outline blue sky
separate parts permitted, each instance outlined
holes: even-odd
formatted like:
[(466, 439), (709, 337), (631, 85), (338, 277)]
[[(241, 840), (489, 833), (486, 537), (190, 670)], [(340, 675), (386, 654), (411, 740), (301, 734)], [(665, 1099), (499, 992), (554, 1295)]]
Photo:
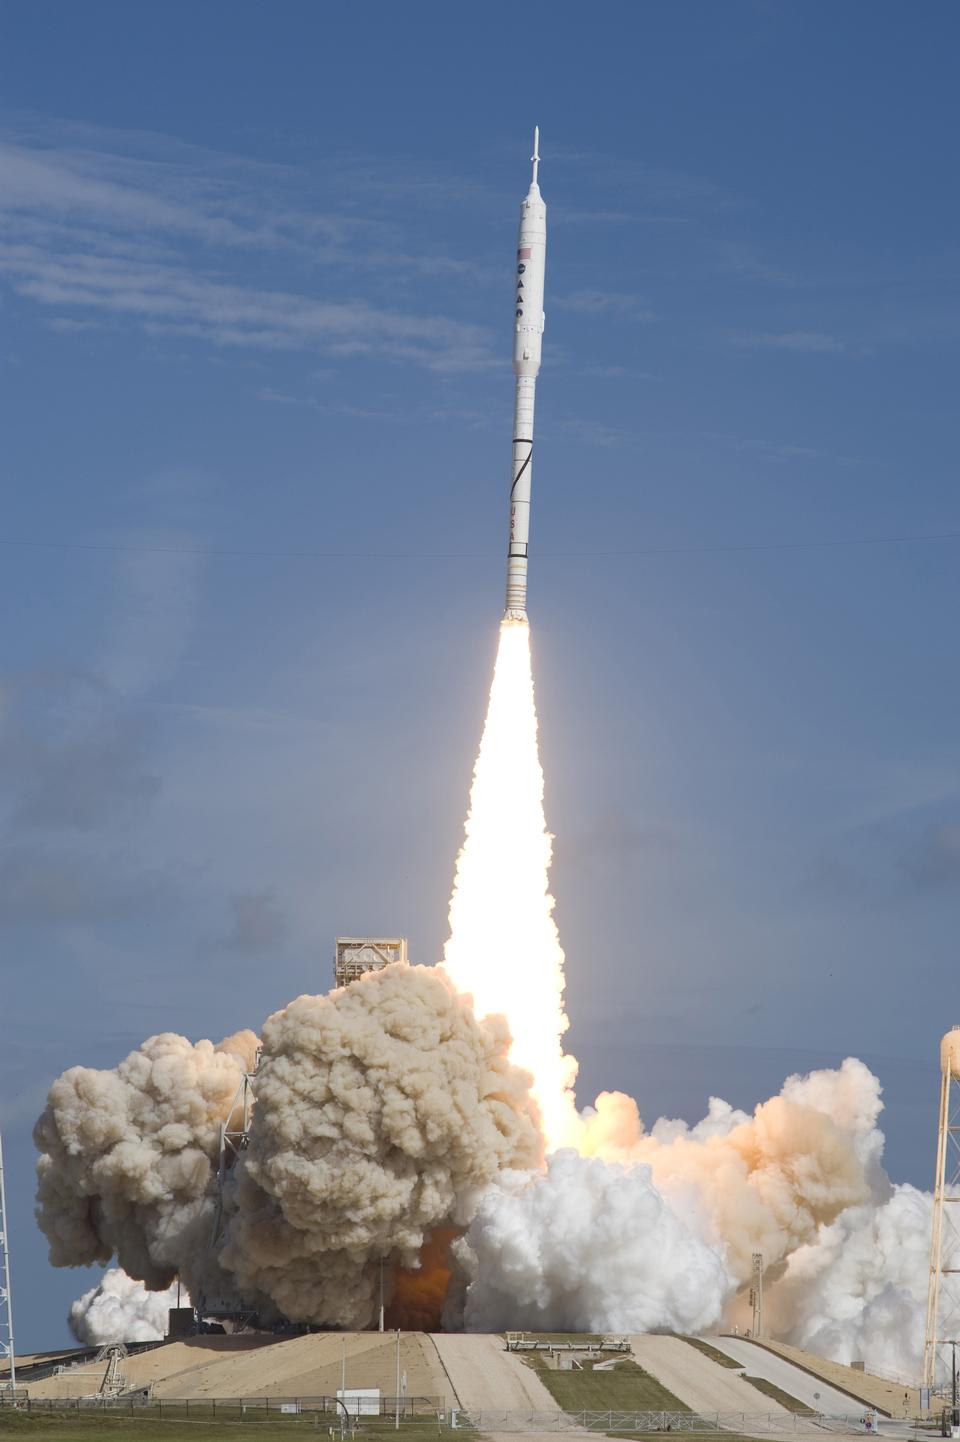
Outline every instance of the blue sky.
[(956, 484), (957, 232), (955, 66), (960, 20), (953, 4), (787, 3), (540, 5), (119, 4), (20, 2), (0, 16), (0, 399), (3, 441), (0, 918), (4, 977), (0, 1102), (10, 1176), (20, 1344), (53, 1343), (84, 1276), (50, 1271), (31, 1217), (31, 1127), (51, 1078), (69, 1064), (109, 1065), (158, 1029), (218, 1037), (327, 982), (335, 934), (369, 929), (405, 932), (416, 960), (436, 960), (500, 616), (509, 453), (511, 259), (533, 123), (539, 121), (550, 232), (531, 550), (531, 612), (558, 907), (584, 1101), (605, 1085), (632, 1090), (644, 1114), (700, 1115), (711, 1092), (750, 1107), (793, 1071), (861, 1054), (885, 1083), (890, 1171), (924, 1185), (933, 1171), (936, 1041), (954, 1012), (960, 861), (956, 639), (960, 513)]

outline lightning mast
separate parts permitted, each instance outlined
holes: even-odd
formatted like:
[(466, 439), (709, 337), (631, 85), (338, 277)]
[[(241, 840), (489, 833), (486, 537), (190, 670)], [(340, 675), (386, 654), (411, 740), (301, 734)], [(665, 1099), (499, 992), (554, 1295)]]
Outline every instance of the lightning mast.
[(763, 1309), (763, 1254), (755, 1251), (752, 1255), (752, 1283), (749, 1296), (750, 1303), (752, 1310), (752, 1326), (750, 1336), (755, 1339), (761, 1338), (764, 1332)]
[(938, 1138), (924, 1351), (923, 1386), (932, 1388), (937, 1385), (939, 1353), (960, 1339), (960, 1027), (954, 1027), (942, 1038), (940, 1051), (941, 1077)]
[(9, 1388), (15, 1395), (16, 1387), (16, 1368), (9, 1249), (9, 1239), (4, 1180), (2, 1137), (0, 1137), (0, 1358), (9, 1358)]

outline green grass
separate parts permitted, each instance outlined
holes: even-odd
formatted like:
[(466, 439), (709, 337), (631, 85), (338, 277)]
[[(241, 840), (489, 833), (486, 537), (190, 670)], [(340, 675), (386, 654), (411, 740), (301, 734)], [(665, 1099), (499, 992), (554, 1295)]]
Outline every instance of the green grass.
[[(307, 1439), (328, 1439), (328, 1428), (334, 1424), (336, 1438), (340, 1436), (333, 1415), (319, 1415), (315, 1425), (314, 1414), (264, 1418), (247, 1416), (242, 1422), (238, 1411), (234, 1421), (210, 1415), (185, 1417), (173, 1415), (160, 1418), (139, 1413), (118, 1415), (92, 1409), (78, 1413), (26, 1412), (0, 1409), (0, 1438), (34, 1439), (38, 1442), (132, 1442), (232, 1442), (242, 1442), (247, 1435), (259, 1442), (290, 1442), (291, 1436)], [(390, 1419), (366, 1418), (357, 1426), (356, 1442), (384, 1442), (399, 1434), (400, 1442), (437, 1442), (438, 1428), (435, 1418), (422, 1417), (403, 1422), (397, 1435)], [(477, 1435), (464, 1427), (456, 1434), (466, 1442)]]
[[(609, 1432), (605, 1435), (619, 1439), (632, 1439), (632, 1442), (663, 1442), (664, 1432), (660, 1431), (652, 1433), (646, 1432), (621, 1432)], [(757, 1442), (757, 1438), (725, 1431), (721, 1433), (714, 1433), (699, 1430), (695, 1433), (678, 1434), (688, 1438), (710, 1436), (722, 1436), (723, 1442)]]
[[(799, 1415), (815, 1415), (813, 1410), (771, 1382), (763, 1378), (748, 1375), (742, 1372), (743, 1379), (767, 1397), (783, 1406), (788, 1410)], [(742, 1371), (743, 1364), (738, 1362), (718, 1349), (696, 1337), (683, 1336), (682, 1339), (715, 1362), (725, 1367)]]
[(326, 1428), (315, 1429), (312, 1419), (293, 1417), (249, 1424), (207, 1420), (161, 1419), (137, 1416), (43, 1414), (35, 1413), (29, 1416), (13, 1412), (0, 1414), (0, 1438), (35, 1439), (39, 1442), (80, 1442), (83, 1438), (96, 1442), (175, 1442), (189, 1438), (211, 1442), (235, 1442), (252, 1432), (259, 1442), (288, 1442), (292, 1433), (303, 1438), (327, 1438)]
[(796, 1397), (792, 1397), (773, 1381), (768, 1381), (763, 1377), (749, 1377), (744, 1372), (744, 1381), (748, 1381), (759, 1392), (763, 1392), (764, 1397), (770, 1397), (771, 1402), (777, 1402), (789, 1412), (796, 1412), (798, 1416), (809, 1417), (817, 1416), (812, 1407), (807, 1406), (805, 1402), (797, 1402)]
[(573, 1412), (588, 1410), (651, 1411), (691, 1411), (631, 1358), (625, 1359), (610, 1371), (599, 1371), (589, 1366), (581, 1370), (557, 1371), (545, 1366), (542, 1359), (535, 1354), (526, 1359), (562, 1410)]
[(793, 1397), (775, 1384), (763, 1378), (748, 1375), (744, 1373), (743, 1380), (749, 1383), (770, 1399), (775, 1401), (791, 1412), (801, 1415), (816, 1415), (810, 1407)]
[[(357, 1426), (356, 1438), (358, 1442), (385, 1442), (399, 1436), (402, 1442), (436, 1442), (439, 1430), (435, 1417), (422, 1416), (405, 1422), (401, 1419), (400, 1434), (396, 1432), (394, 1422), (387, 1417), (375, 1418), (361, 1418)], [(456, 1433), (457, 1438), (469, 1439), (474, 1438), (479, 1434), (460, 1423)], [(449, 1434), (450, 1430), (449, 1426), (445, 1426), (443, 1431)]]
[(680, 1335), (680, 1339), (686, 1342), (714, 1362), (724, 1367), (737, 1370), (741, 1369), (743, 1364), (738, 1362), (715, 1347), (699, 1338), (687, 1335)]

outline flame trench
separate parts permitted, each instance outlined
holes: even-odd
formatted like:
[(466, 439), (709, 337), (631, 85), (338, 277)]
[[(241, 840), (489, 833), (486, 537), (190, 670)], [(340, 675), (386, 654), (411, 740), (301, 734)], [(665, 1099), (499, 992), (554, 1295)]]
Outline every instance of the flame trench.
[(553, 916), (554, 900), (547, 885), (553, 845), (543, 811), (544, 778), (539, 756), (530, 646), (530, 629), (527, 621), (505, 620), (501, 625), (499, 646), (486, 718), (472, 784), (464, 844), (458, 856), (450, 908), (450, 936), (443, 955), (447, 972), (460, 991), (472, 993), (477, 1017), (499, 1013), (507, 1017), (512, 1038), (511, 1060), (531, 1073), (549, 1150), (572, 1138), (577, 1123), (573, 1087), (578, 1064), (563, 1051), (562, 1038), (569, 1024), (563, 1005), (564, 955)]

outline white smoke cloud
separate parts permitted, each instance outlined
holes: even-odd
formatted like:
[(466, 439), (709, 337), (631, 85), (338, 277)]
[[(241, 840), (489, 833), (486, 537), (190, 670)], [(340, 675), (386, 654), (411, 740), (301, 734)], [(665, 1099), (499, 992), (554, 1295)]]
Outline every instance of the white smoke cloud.
[[(137, 1342), (161, 1340), (166, 1336), (169, 1310), (178, 1305), (178, 1289), (175, 1283), (164, 1291), (149, 1291), (119, 1268), (112, 1268), (105, 1273), (98, 1285), (85, 1293), (71, 1305), (68, 1318), (70, 1329), (79, 1343), (97, 1346), (112, 1342)], [(191, 1305), (189, 1296), (181, 1289), (179, 1296), (179, 1305), (186, 1307)]]
[(767, 1284), (767, 1324), (774, 1335), (843, 1362), (859, 1360), (915, 1377), (922, 1349), (931, 1199), (910, 1187), (892, 1187), (881, 1166), (883, 1138), (876, 1124), (882, 1106), (879, 1081), (861, 1062), (848, 1058), (841, 1067), (788, 1078), (778, 1096), (758, 1106), (752, 1117), (715, 1097), (697, 1126), (662, 1118), (646, 1133), (632, 1098), (606, 1093), (582, 1116), (581, 1152), (563, 1151), (551, 1158), (546, 1173), (503, 1176), (489, 1189), (458, 1252), (468, 1283), (465, 1302), (452, 1318), (480, 1331), (519, 1327), (565, 1330), (696, 1330), (747, 1322), (745, 1294), (753, 1252), (763, 1253)]
[(689, 1221), (694, 1217), (703, 1236), (719, 1248), (734, 1277), (742, 1283), (750, 1277), (752, 1253), (762, 1252), (768, 1268), (778, 1264), (797, 1247), (814, 1241), (819, 1225), (834, 1221), (845, 1208), (867, 1202), (882, 1175), (878, 1162), (883, 1142), (875, 1124), (881, 1106), (879, 1082), (861, 1062), (848, 1058), (840, 1068), (787, 1079), (779, 1095), (757, 1106), (752, 1118), (714, 1097), (707, 1117), (692, 1128), (682, 1122), (660, 1119), (647, 1133), (634, 1100), (620, 1093), (603, 1093), (583, 1118), (578, 1150), (608, 1161), (648, 1163), (658, 1190)]
[(695, 1235), (664, 1200), (653, 1184), (649, 1165), (608, 1163), (565, 1149), (550, 1158), (546, 1174), (502, 1177), (485, 1195), (468, 1234), (473, 1280), (466, 1295), (465, 1318), (467, 1329), (494, 1333), (508, 1328), (643, 1332), (655, 1329), (694, 1331), (716, 1326), (735, 1284), (720, 1254)]
[(909, 1377), (917, 1376), (923, 1345), (933, 1198), (908, 1185), (896, 1185), (886, 1202), (848, 1209), (832, 1224), (820, 1228), (815, 1242), (797, 1249), (788, 1259), (785, 1274), (770, 1294), (769, 1321), (783, 1340), (846, 1364), (861, 1360), (869, 1366)]
[(253, 1302), (264, 1315), (359, 1328), (373, 1319), (380, 1258), (386, 1259), (406, 1316), (434, 1326), (447, 1289), (450, 1240), (460, 1273), (447, 1301), (446, 1321), (472, 1329), (697, 1330), (743, 1320), (743, 1292), (754, 1250), (766, 1259), (768, 1324), (775, 1335), (828, 1356), (916, 1375), (922, 1342), (931, 1199), (910, 1187), (892, 1187), (883, 1170), (880, 1083), (861, 1062), (849, 1058), (840, 1068), (788, 1078), (780, 1093), (749, 1115), (714, 1097), (698, 1125), (661, 1118), (646, 1132), (633, 1099), (604, 1093), (578, 1123), (580, 1151), (559, 1151), (542, 1170), (541, 1143), (525, 1076), (508, 1062), (509, 1036), (501, 1018), (477, 1019), (440, 969), (392, 967), (324, 997), (301, 997), (266, 1022), (250, 1146), (228, 1180), (225, 1241), (210, 1250), (219, 1131), (258, 1046), (251, 1031), (214, 1045), (167, 1034), (149, 1039), (111, 1072), (74, 1067), (55, 1083), (37, 1128), (40, 1219), (57, 1266), (120, 1261), (71, 1311), (71, 1325), (82, 1340), (101, 1341), (162, 1335), (176, 1272), (193, 1291)]

